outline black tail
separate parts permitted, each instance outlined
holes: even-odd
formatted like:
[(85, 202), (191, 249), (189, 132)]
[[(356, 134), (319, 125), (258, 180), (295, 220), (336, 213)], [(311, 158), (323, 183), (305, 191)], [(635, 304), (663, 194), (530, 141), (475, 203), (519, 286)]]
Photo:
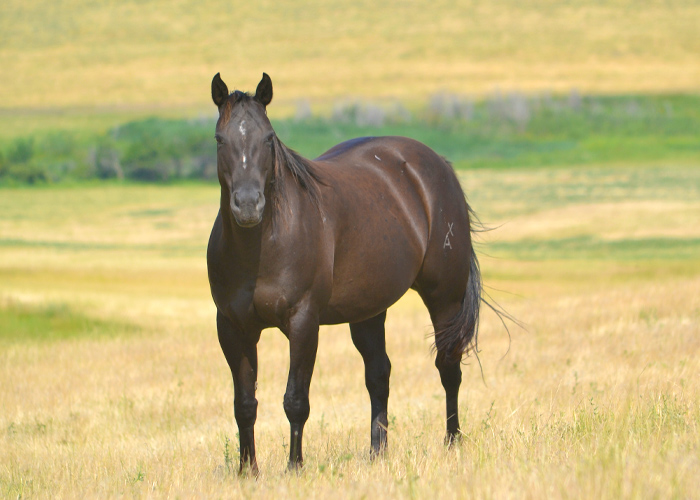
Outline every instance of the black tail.
[[(443, 356), (449, 361), (459, 361), (463, 355), (472, 352), (478, 353), (478, 334), (480, 307), (482, 300), (482, 279), (478, 260), (472, 243), (470, 262), (470, 268), (467, 286), (460, 310), (449, 323), (435, 332), (435, 347), (439, 355)], [(474, 215), (470, 208), (470, 215)], [(473, 221), (478, 223), (478, 218)]]
[[(479, 264), (472, 239), (469, 276), (465, 293), (460, 310), (450, 322), (435, 333), (435, 347), (439, 354), (449, 361), (460, 361), (464, 355), (474, 354), (478, 357), (478, 335), (480, 312), (480, 305), (484, 304), (496, 314), (506, 330), (510, 339), (510, 332), (505, 320), (509, 320), (517, 326), (524, 328), (523, 324), (507, 312), (483, 290), (483, 284)], [(483, 225), (472, 209), (468, 206), (472, 234), (491, 230)], [(486, 300), (482, 295), (486, 295), (491, 301)]]

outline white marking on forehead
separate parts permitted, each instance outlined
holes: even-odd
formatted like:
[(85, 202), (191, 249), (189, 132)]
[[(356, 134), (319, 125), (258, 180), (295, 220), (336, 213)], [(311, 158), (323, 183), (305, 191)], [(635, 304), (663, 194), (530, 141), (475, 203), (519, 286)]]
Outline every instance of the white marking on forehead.
[[(239, 130), (243, 138), (243, 145), (244, 151), (247, 146), (246, 141), (246, 130), (244, 126), (246, 122), (242, 120), (239, 126)], [(245, 170), (247, 167), (247, 158), (245, 152), (242, 155), (242, 165)]]

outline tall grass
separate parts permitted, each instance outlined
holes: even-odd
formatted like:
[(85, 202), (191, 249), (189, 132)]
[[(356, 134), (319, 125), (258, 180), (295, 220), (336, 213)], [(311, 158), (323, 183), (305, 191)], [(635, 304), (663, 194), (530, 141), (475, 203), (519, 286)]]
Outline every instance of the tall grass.
[[(204, 259), (207, 235), (219, 205), (216, 185), (96, 185), (72, 187), (4, 189), (0, 200), (0, 323), (28, 312), (35, 319), (9, 329), (12, 340), (0, 342), (0, 495), (6, 497), (226, 496), (291, 498), (434, 497), (602, 498), (695, 497), (700, 465), (700, 390), (697, 374), (700, 370), (700, 263), (696, 254), (652, 249), (637, 259), (633, 242), (671, 239), (692, 242), (700, 237), (698, 169), (667, 164), (660, 167), (501, 169), (466, 170), (459, 175), (475, 209), (497, 229), (482, 235), (478, 248), (486, 283), (497, 300), (528, 327), (506, 334), (494, 316), (484, 313), (480, 343), (485, 382), (473, 357), (465, 364), (461, 398), (463, 443), (451, 449), (444, 448), (444, 393), (429, 353), (429, 316), (416, 294), (409, 294), (388, 311), (387, 344), (392, 364), (388, 452), (381, 460), (369, 461), (369, 400), (364, 386), (362, 361), (353, 346), (346, 326), (323, 327), (311, 391), (311, 415), (305, 431), (306, 466), (300, 474), (287, 474), (288, 426), (282, 405), (288, 362), (288, 342), (277, 330), (264, 331), (259, 346), (257, 449), (262, 475), (256, 480), (235, 475), (238, 454), (230, 374), (218, 345)], [(32, 324), (63, 333), (46, 342), (25, 333)], [(584, 251), (589, 241), (610, 244), (606, 254)], [(580, 245), (558, 245), (562, 237), (582, 239)], [(66, 328), (49, 324), (53, 316), (66, 317)], [(73, 320), (96, 328), (70, 327)]]

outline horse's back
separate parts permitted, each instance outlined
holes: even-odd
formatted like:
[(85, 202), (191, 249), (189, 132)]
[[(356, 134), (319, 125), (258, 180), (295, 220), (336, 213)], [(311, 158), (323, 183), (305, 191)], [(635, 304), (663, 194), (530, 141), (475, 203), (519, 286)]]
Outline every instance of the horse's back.
[(445, 216), (461, 220), (468, 219), (468, 210), (461, 186), (451, 165), (443, 158), (423, 143), (404, 137), (389, 136), (385, 137), (366, 137), (350, 140), (336, 145), (316, 160), (324, 167), (324, 172), (334, 184), (336, 193), (359, 193), (370, 202), (376, 199), (387, 199), (394, 213), (405, 213), (423, 233), (431, 232), (434, 226), (442, 223)]

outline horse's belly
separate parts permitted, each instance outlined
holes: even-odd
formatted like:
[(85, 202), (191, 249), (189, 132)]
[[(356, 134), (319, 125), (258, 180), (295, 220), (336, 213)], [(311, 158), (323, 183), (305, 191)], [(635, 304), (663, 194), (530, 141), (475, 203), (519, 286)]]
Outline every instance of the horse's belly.
[(419, 250), (404, 242), (389, 249), (383, 248), (381, 242), (357, 250), (351, 258), (336, 260), (331, 295), (327, 306), (321, 315), (321, 323), (331, 324), (361, 321), (375, 316), (385, 310), (403, 296), (414, 282), (422, 263), (422, 255)]

